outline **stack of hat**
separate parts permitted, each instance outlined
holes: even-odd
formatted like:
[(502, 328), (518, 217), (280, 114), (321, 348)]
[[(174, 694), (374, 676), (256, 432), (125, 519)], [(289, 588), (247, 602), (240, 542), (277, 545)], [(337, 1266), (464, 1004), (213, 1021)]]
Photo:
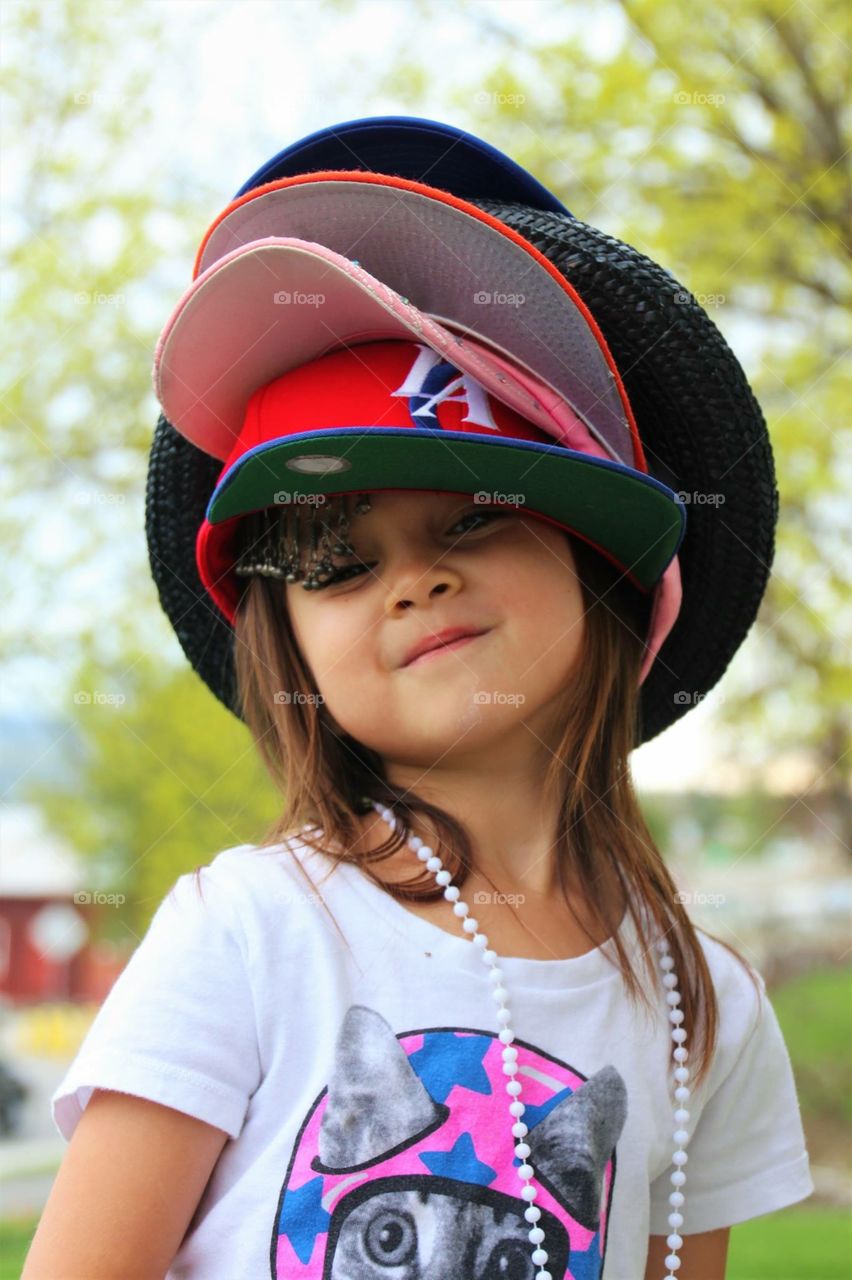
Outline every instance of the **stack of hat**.
[(249, 179), (203, 237), (190, 286), (157, 341), (153, 380), (162, 409), (149, 461), (146, 520), (151, 567), (163, 606), (192, 665), (220, 700), (239, 715), (233, 663), (234, 619), (243, 581), (234, 574), (241, 523), (250, 511), (334, 494), (405, 488), (522, 495), (522, 509), (566, 528), (595, 547), (651, 600), (641, 683), (641, 743), (653, 737), (699, 702), (724, 672), (756, 616), (773, 557), (777, 502), (772, 454), (764, 419), (739, 363), (706, 312), (668, 272), (629, 246), (579, 220), (527, 172), (482, 140), (446, 124), (409, 117), (375, 117), (329, 127), (283, 150)]

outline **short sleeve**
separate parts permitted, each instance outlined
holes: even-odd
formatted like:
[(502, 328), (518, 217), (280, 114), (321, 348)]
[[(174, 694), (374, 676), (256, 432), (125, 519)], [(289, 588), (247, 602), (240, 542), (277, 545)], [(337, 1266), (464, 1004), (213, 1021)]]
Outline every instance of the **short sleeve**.
[(179, 877), (158, 907), (143, 938), (109, 992), (59, 1086), (51, 1097), (51, 1116), (61, 1135), (69, 1141), (94, 1088), (121, 1091), (172, 1107), (224, 1130), (232, 1138), (239, 1136), (251, 1097), (262, 1079), (254, 1004), (245, 955), (245, 940), (233, 912), (232, 896), (215, 864)]
[[(733, 1064), (707, 1098), (686, 1149), (687, 1153), (683, 1236), (733, 1225), (785, 1207), (808, 1197), (814, 1191), (791, 1063), (775, 1011), (766, 993), (764, 980), (759, 976), (760, 1002), (751, 980), (745, 975), (751, 995), (748, 1017), (738, 1019), (746, 1028), (743, 1046), (733, 1056)], [(673, 1189), (670, 1179), (672, 1165), (651, 1184), (650, 1234), (668, 1234), (669, 1196)], [(740, 985), (740, 1001), (746, 1000), (745, 983)]]

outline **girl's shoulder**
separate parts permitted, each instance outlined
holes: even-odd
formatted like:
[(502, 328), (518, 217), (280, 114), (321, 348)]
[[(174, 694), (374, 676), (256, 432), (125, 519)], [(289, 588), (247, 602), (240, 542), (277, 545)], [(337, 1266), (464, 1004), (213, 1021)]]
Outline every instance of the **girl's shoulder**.
[(757, 994), (765, 992), (765, 981), (761, 973), (743, 952), (745, 948), (737, 947), (735, 943), (727, 944), (723, 939), (694, 924), (696, 934), (702, 947), (718, 998), (727, 1001), (752, 1003)]
[(271, 844), (246, 843), (222, 849), (206, 863), (181, 876), (174, 888), (176, 892), (183, 892), (191, 880), (197, 883), (200, 896), (229, 903), (239, 915), (247, 910), (273, 906), (280, 908), (283, 904), (302, 901), (307, 893), (318, 890), (323, 877), (335, 870), (335, 860), (323, 851), (321, 844), (316, 849), (304, 838), (307, 828), (288, 831), (276, 842)]
[(755, 1037), (766, 1035), (768, 1026), (774, 1026), (775, 1019), (762, 973), (735, 947), (733, 952), (720, 938), (695, 925), (696, 934), (701, 944), (711, 977), (718, 1004), (718, 1026), (715, 1055), (715, 1073), (726, 1074), (746, 1050)]

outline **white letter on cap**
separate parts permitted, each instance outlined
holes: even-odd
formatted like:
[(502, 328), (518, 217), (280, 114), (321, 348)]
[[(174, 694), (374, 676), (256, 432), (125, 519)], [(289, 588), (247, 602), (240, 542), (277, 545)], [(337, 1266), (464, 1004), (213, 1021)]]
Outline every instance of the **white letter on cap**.
[[(449, 401), (466, 402), (468, 412), (462, 421), (494, 430), (499, 430), (490, 411), (485, 388), (471, 376), (460, 372), (458, 376), (413, 412), (413, 416), (432, 414), (435, 405)], [(444, 357), (431, 348), (418, 343), (419, 352), (403, 384), (392, 395), (409, 397), (423, 393), (423, 385), (428, 375), (437, 364), (444, 362)]]

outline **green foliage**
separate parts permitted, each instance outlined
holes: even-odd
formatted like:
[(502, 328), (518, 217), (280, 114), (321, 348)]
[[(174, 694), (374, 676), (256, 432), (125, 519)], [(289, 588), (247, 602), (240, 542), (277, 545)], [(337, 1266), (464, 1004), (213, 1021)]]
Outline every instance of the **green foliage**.
[(796, 1078), (798, 1095), (803, 1114), (813, 1118), (823, 1117), (832, 1121), (852, 1124), (852, 1067), (849, 1050), (852, 1043), (852, 974), (848, 968), (824, 971), (812, 971), (786, 984), (771, 996), (786, 1042)]
[(852, 1258), (852, 1227), (848, 1213), (842, 1209), (812, 1207), (807, 1204), (803, 1207), (793, 1206), (783, 1211), (770, 1214), (733, 1227), (726, 1273), (727, 1280), (848, 1280)]
[(675, 793), (648, 793), (641, 796), (644, 815), (655, 840), (664, 852), (684, 852), (683, 824), (688, 822), (693, 842), (700, 845), (703, 859), (711, 858), (714, 847), (720, 861), (748, 858), (759, 858), (781, 830), (792, 831), (795, 822), (788, 819), (785, 827), (781, 827), (791, 807), (788, 797), (759, 790), (745, 790), (726, 796), (722, 805), (716, 794), (699, 791), (686, 791)]
[[(0, 478), (0, 543), (10, 581), (3, 598), (13, 601), (2, 622), (6, 659), (37, 656), (55, 661), (60, 620), (62, 638), (112, 651), (133, 639), (135, 582), (147, 575), (142, 513), (146, 455), (157, 413), (150, 379), (156, 337), (165, 314), (183, 290), (199, 226), (193, 203), (179, 181), (168, 178), (161, 154), (146, 145), (153, 107), (149, 86), (153, 61), (164, 67), (179, 54), (163, 40), (158, 6), (104, 5), (96, 0), (20, 0), (4, 9), (4, 146), (9, 179), (5, 201), (3, 317), (7, 334)], [(99, 599), (97, 609), (80, 609), (79, 597)], [(115, 582), (111, 593), (101, 587), (105, 574)], [(152, 591), (145, 607), (156, 608)]]
[(29, 1249), (38, 1224), (39, 1216), (34, 1215), (25, 1217), (18, 1217), (0, 1223), (0, 1280), (20, 1280), (21, 1273), (26, 1255)]
[(69, 700), (77, 738), (77, 777), (65, 788), (33, 786), (29, 798), (40, 806), (48, 822), (92, 864), (92, 888), (126, 896), (126, 905), (102, 916), (106, 931), (120, 938), (126, 927), (139, 936), (157, 905), (179, 875), (209, 862), (221, 849), (258, 840), (284, 805), (264, 771), (247, 729), (220, 705), (190, 669), (162, 669), (148, 654), (140, 654), (112, 672), (90, 661), (81, 669)]

